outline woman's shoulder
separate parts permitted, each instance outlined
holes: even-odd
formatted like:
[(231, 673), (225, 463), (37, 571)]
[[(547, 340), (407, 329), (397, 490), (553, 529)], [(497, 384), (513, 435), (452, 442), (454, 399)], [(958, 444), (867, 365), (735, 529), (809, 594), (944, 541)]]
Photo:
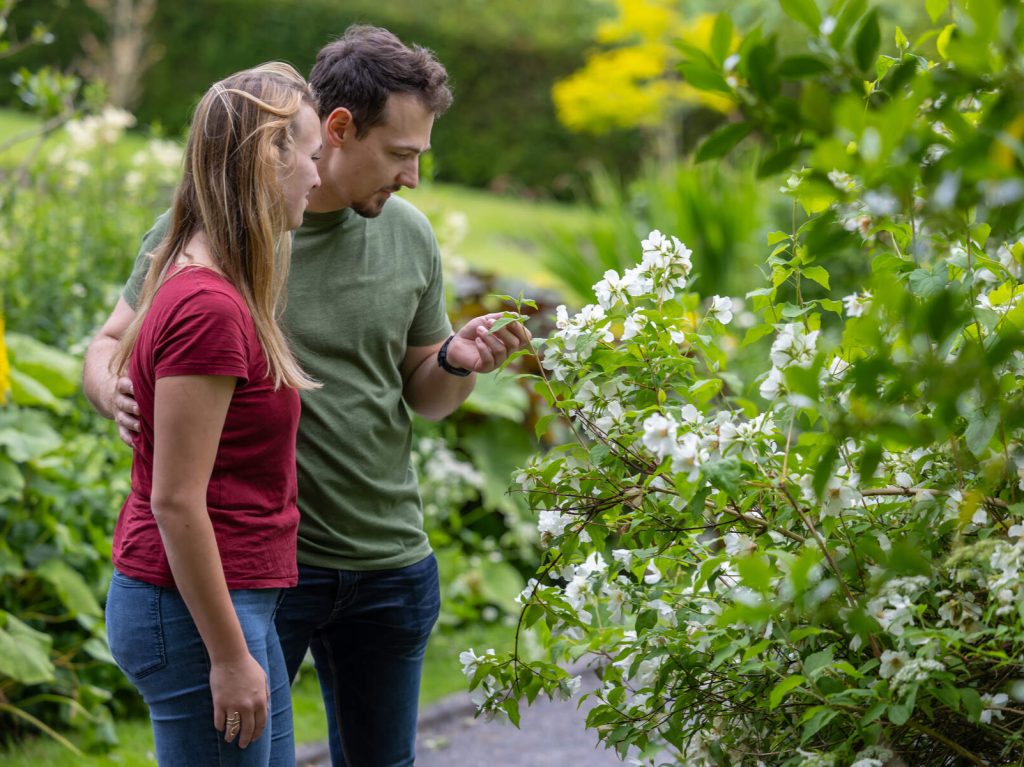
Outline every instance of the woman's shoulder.
[(223, 276), (208, 268), (191, 266), (182, 268), (168, 277), (156, 292), (151, 311), (168, 319), (175, 318), (179, 322), (199, 317), (230, 322), (248, 328), (252, 322), (250, 313), (239, 291)]

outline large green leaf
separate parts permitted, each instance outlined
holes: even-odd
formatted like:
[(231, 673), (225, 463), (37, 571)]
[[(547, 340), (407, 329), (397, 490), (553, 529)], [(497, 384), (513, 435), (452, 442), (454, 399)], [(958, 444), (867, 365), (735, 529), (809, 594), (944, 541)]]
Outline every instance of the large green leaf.
[(817, 33), (822, 20), (821, 14), (814, 0), (780, 0), (780, 4), (784, 12), (793, 19), (803, 24), (813, 33)]
[(856, 34), (854, 42), (855, 54), (858, 66), (864, 72), (872, 71), (874, 63), (881, 41), (881, 36), (877, 9), (871, 11), (863, 20)]
[(492, 415), (518, 423), (522, 422), (529, 407), (529, 396), (523, 388), (516, 380), (508, 376), (495, 373), (494, 374), (478, 376), (474, 389), (462, 407), (467, 410), (485, 415)]
[(511, 513), (519, 508), (518, 497), (508, 495), (512, 473), (525, 464), (536, 447), (526, 431), (508, 420), (497, 420), (468, 427), (462, 440), (476, 467), (485, 480), (482, 492), (485, 507)]
[(5, 335), (12, 368), (28, 375), (46, 387), (56, 397), (67, 397), (72, 395), (78, 390), (82, 373), (82, 363), (80, 358), (44, 344), (26, 335), (10, 332)]
[(5, 448), (9, 457), (17, 462), (26, 462), (50, 452), (60, 446), (62, 440), (43, 412), (13, 408), (0, 409), (0, 447)]
[(36, 572), (39, 577), (48, 582), (54, 587), (66, 609), (73, 615), (81, 614), (102, 617), (102, 611), (90, 588), (81, 575), (62, 560), (52, 559), (37, 567)]
[(37, 684), (55, 680), (54, 667), (49, 657), (52, 641), (49, 636), (30, 627), (8, 612), (0, 610), (0, 673), (26, 685)]
[(710, 159), (717, 159), (727, 154), (744, 138), (752, 131), (752, 125), (748, 122), (733, 122), (725, 125), (717, 129), (702, 142), (696, 153), (696, 162), (703, 162)]
[(67, 402), (58, 398), (49, 388), (22, 370), (13, 367), (10, 376), (12, 402), (20, 405), (42, 407), (59, 414), (65, 413), (68, 408)]
[(0, 453), (0, 502), (11, 500), (15, 500), (21, 497), (25, 484), (24, 477), (20, 470), (9, 458)]

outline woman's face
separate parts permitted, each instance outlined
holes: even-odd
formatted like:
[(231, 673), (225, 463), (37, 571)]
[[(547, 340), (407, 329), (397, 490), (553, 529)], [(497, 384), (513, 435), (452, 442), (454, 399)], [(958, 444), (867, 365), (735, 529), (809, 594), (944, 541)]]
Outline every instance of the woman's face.
[(314, 109), (307, 104), (303, 104), (295, 118), (291, 155), (282, 176), (282, 190), (284, 197), (288, 229), (293, 230), (301, 226), (309, 194), (315, 188), (320, 186), (317, 164), (321, 147), (321, 128), (319, 119)]

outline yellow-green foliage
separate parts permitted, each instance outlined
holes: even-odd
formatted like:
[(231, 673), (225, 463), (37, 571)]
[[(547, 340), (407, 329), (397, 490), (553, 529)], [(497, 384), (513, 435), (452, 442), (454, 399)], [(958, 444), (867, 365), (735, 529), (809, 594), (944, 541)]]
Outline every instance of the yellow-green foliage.
[(599, 134), (618, 129), (660, 127), (687, 109), (700, 106), (726, 112), (732, 108), (732, 102), (725, 96), (698, 91), (681, 79), (676, 70), (682, 56), (675, 42), (680, 39), (704, 51), (710, 49), (715, 17), (709, 13), (687, 19), (673, 0), (616, 0), (619, 16), (598, 26), (596, 40), (603, 48), (589, 55), (583, 68), (553, 85), (553, 97), (560, 121), (572, 130)]

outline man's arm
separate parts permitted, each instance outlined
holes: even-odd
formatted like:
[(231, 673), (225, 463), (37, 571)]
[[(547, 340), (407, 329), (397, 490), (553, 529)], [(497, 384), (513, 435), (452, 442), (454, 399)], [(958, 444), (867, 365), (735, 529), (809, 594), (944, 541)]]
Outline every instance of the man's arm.
[(475, 318), (469, 322), (454, 335), (447, 349), (448, 365), (472, 371), (471, 375), (464, 377), (454, 375), (439, 367), (436, 360), (442, 342), (430, 346), (409, 348), (400, 368), (404, 382), (403, 397), (413, 411), (429, 420), (441, 420), (458, 408), (471, 392), (475, 384), (475, 374), (491, 372), (499, 367), (511, 354), (529, 343), (532, 334), (520, 323), (510, 323), (492, 334), (489, 329), (504, 314), (494, 313)]
[(118, 301), (112, 313), (93, 339), (86, 351), (83, 368), (83, 388), (86, 396), (100, 414), (116, 422), (122, 440), (130, 446), (132, 442), (131, 433), (138, 430), (138, 408), (132, 395), (133, 391), (130, 379), (116, 376), (110, 369), (110, 364), (120, 340), (135, 316), (135, 312), (122, 296)]

